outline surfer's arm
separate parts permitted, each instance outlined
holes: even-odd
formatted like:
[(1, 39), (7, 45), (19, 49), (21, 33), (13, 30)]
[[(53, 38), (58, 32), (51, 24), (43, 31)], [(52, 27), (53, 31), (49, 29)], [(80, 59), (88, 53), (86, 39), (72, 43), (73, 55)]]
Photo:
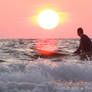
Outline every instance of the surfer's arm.
[(81, 47), (79, 45), (78, 49), (73, 53), (80, 53)]
[(80, 44), (78, 48), (74, 53), (80, 53), (81, 52), (82, 42), (80, 40)]

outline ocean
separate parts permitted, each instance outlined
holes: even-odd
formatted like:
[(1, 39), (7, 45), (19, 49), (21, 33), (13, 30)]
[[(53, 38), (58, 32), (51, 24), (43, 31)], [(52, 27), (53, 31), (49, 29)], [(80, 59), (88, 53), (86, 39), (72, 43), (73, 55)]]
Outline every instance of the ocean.
[[(0, 42), (0, 92), (92, 92), (92, 61), (87, 58), (85, 58), (85, 59), (78, 55), (74, 55), (72, 54), (77, 48), (79, 44), (79, 39), (1, 39)], [(58, 55), (55, 56), (52, 54), (53, 52), (58, 53), (64, 53), (68, 55), (62, 56), (63, 55), (56, 56)], [(46, 52), (47, 51), (51, 52), (50, 53)], [(42, 51), (45, 50), (47, 50), (46, 51)]]

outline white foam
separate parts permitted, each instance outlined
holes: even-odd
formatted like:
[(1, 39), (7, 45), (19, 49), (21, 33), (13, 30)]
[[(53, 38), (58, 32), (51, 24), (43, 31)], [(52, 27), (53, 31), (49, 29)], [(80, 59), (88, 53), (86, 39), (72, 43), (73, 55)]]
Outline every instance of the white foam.
[[(62, 63), (58, 65), (57, 63), (57, 66), (54, 67), (53, 65), (54, 63), (52, 63), (52, 66), (51, 64), (50, 61), (45, 60), (45, 61), (44, 60), (42, 61), (42, 59), (39, 59), (38, 62), (37, 61), (33, 61), (33, 62), (31, 61), (27, 65), (23, 63), (10, 64), (6, 67), (6, 65), (0, 66), (0, 88), (2, 90), (2, 92), (4, 91), (9, 90), (9, 92), (25, 92), (25, 90), (28, 90), (26, 92), (28, 91), (28, 92), (43, 92), (44, 91), (44, 92), (51, 92), (51, 91), (54, 92), (54, 91), (56, 92), (61, 92), (62, 91), (62, 92), (65, 92), (64, 87), (60, 86), (59, 87), (55, 85), (55, 82), (56, 80), (60, 80), (61, 82), (60, 84), (62, 84), (62, 82), (64, 79), (65, 81), (73, 80), (73, 81), (80, 81), (80, 80), (83, 80), (83, 81), (92, 81), (92, 66), (91, 65), (78, 65), (78, 64), (71, 64), (71, 63), (69, 64), (69, 63)], [(72, 89), (71, 88), (69, 89), (69, 88), (66, 88), (66, 90), (68, 90), (68, 92), (70, 92), (73, 91), (74, 92), (75, 91), (75, 92), (81, 92), (81, 90), (80, 87), (76, 89), (76, 88), (73, 87)], [(82, 89), (87, 90), (85, 88)], [(86, 88), (87, 86), (85, 86)], [(69, 91), (71, 89), (71, 91)], [(41, 60), (41, 61), (40, 61)], [(90, 88), (89, 88), (90, 89)], [(56, 91), (55, 90), (56, 90)], [(85, 92), (86, 92), (86, 91)], [(89, 92), (90, 92), (90, 91)]]

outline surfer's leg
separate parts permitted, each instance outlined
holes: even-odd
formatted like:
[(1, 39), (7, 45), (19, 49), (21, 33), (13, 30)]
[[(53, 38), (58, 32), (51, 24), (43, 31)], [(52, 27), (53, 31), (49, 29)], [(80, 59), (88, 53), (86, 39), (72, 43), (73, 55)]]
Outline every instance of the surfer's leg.
[(85, 53), (80, 53), (80, 59), (83, 60), (88, 60), (88, 55)]

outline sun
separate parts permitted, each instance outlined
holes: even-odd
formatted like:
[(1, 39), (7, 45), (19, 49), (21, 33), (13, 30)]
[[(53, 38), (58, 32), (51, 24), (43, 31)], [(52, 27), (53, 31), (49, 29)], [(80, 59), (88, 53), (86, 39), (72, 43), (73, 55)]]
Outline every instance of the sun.
[(38, 20), (38, 24), (41, 25), (39, 26), (45, 29), (52, 29), (56, 27), (59, 23), (59, 16), (55, 11), (51, 10), (45, 10), (43, 11), (39, 14), (37, 20)]

